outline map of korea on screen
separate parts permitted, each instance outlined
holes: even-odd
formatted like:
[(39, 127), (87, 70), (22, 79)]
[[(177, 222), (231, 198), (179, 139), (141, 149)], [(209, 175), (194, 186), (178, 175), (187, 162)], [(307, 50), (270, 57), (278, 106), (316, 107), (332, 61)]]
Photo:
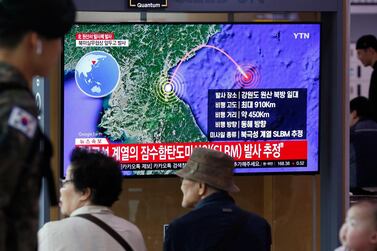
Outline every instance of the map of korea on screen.
[(232, 24), (76, 24), (64, 40), (63, 124), (63, 177), (69, 162), (70, 153), (74, 147), (83, 147), (101, 151), (115, 158), (120, 162), (124, 176), (148, 176), (171, 175), (186, 163), (194, 147), (206, 147), (230, 154), (236, 161), (236, 174), (259, 173), (318, 172), (319, 85), (320, 51), (320, 24), (262, 23)]

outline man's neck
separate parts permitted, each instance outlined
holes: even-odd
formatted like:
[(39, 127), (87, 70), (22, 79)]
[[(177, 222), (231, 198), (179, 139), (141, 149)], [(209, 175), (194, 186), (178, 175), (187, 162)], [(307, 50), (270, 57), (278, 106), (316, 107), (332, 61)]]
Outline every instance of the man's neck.
[(377, 247), (370, 246), (372, 247), (368, 247), (365, 249), (359, 250), (353, 249), (349, 249), (345, 248), (345, 251), (377, 251)]
[(220, 190), (215, 189), (209, 186), (208, 185), (205, 192), (206, 193), (201, 196), (201, 200), (202, 200), (217, 192), (220, 192)]

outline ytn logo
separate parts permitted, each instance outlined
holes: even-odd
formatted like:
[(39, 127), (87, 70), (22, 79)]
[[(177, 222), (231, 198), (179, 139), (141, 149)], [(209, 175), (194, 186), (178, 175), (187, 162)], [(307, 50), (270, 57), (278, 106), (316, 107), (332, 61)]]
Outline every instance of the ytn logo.
[(299, 32), (301, 33), (293, 33), (293, 34), (296, 40), (297, 39), (310, 39), (310, 33), (303, 33)]

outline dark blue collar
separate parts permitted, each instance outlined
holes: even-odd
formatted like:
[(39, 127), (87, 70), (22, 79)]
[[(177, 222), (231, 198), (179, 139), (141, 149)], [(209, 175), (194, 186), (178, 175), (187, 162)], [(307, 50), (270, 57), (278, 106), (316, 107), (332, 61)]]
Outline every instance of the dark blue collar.
[(220, 191), (212, 194), (202, 200), (196, 205), (194, 209), (198, 209), (209, 205), (216, 204), (230, 203), (233, 204), (235, 203), (234, 199), (226, 192), (224, 191)]

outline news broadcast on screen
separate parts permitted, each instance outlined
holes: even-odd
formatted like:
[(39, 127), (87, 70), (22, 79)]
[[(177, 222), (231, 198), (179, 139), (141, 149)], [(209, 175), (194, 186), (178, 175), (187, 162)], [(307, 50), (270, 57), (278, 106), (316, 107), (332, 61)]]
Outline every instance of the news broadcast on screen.
[(206, 147), (230, 154), (235, 160), (235, 173), (241, 175), (260, 173), (318, 173), (320, 69), (320, 23), (178, 23), (121, 23), (99, 24), (81, 23), (74, 26), (64, 39), (62, 100), (63, 104), (62, 167), (61, 174), (64, 178), (69, 161), (69, 155), (74, 147), (83, 147), (104, 152), (120, 162), (124, 176), (140, 177), (169, 176), (182, 168), (195, 147)]

